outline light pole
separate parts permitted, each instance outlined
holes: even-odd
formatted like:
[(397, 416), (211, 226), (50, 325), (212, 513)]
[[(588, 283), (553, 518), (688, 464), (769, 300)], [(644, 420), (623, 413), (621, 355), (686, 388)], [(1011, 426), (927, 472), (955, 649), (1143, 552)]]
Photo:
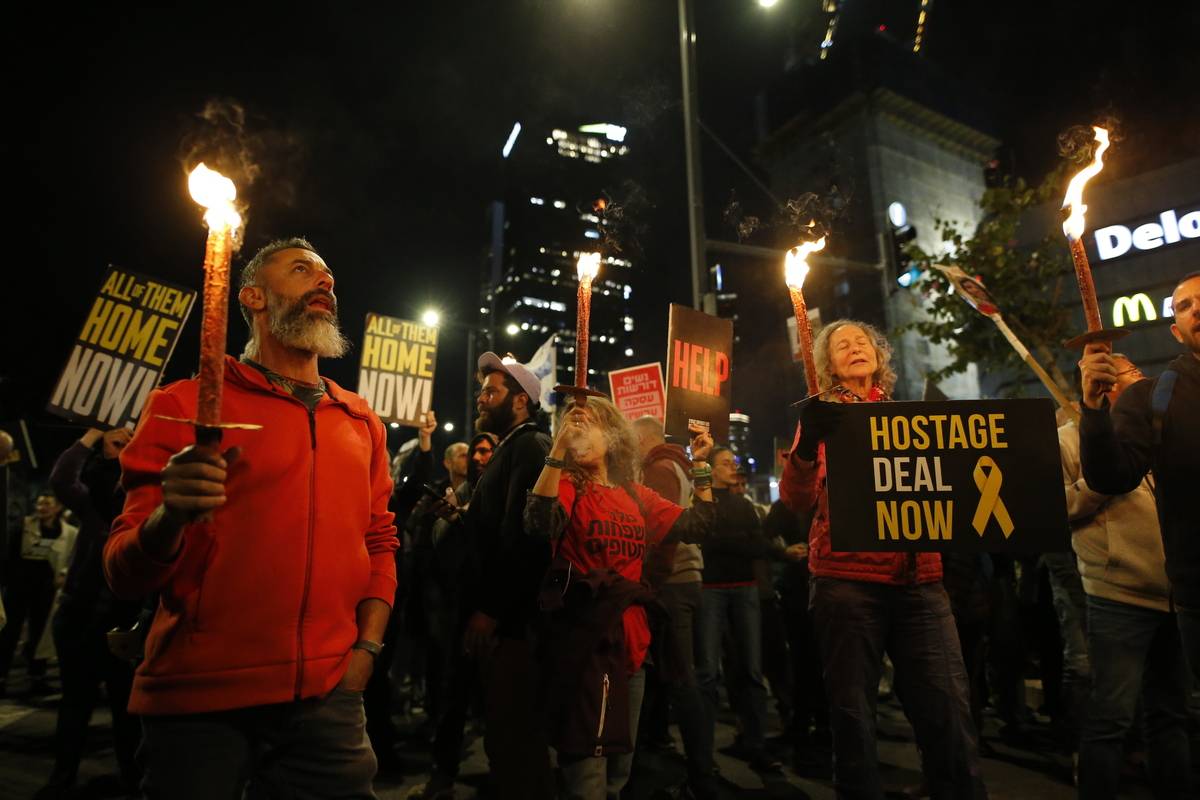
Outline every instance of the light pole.
[[(700, 135), (703, 125), (700, 119), (698, 104), (698, 81), (695, 59), (697, 37), (692, 4), (692, 0), (678, 0), (681, 72), (682, 82), (682, 106), (684, 121), (685, 155), (688, 199), (690, 255), (693, 306), (703, 311), (704, 300), (709, 292), (709, 272), (706, 265), (706, 237), (704, 219), (703, 186), (701, 170)], [(775, 199), (757, 177), (709, 130), (705, 129), (738, 166)], [(763, 9), (769, 9), (776, 4), (777, 0), (757, 0)]]
[(703, 296), (707, 291), (708, 283), (706, 260), (699, 131), (698, 84), (695, 66), (696, 34), (691, 0), (678, 0), (680, 39), (680, 48), (688, 203), (692, 297), (694, 309), (702, 310)]
[[(451, 321), (444, 318), (438, 310), (430, 308), (423, 311), (421, 317), (423, 324), (432, 327), (437, 327), (440, 331), (445, 328), (451, 328), (462, 332), (466, 337), (466, 350), (467, 348), (464, 422), (466, 430), (470, 430), (471, 422), (474, 418), (475, 398), (474, 391), (476, 368), (476, 344), (475, 340), (476, 326), (460, 322)], [(449, 432), (452, 428), (444, 428)]]

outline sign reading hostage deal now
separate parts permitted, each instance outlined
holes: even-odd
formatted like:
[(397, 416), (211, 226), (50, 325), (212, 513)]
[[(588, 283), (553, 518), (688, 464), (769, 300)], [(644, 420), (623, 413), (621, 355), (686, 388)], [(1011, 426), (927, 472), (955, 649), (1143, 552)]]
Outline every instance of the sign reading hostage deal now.
[(984, 551), (1047, 552), (1071, 549), (1053, 404), (1047, 399), (1019, 400), (863, 403), (847, 404), (845, 418), (825, 444), (831, 544), (836, 551)]
[(667, 374), (668, 382), (665, 417), (665, 433), (682, 441), (690, 440), (689, 425), (707, 429), (718, 443), (728, 440), (731, 388), (730, 384), (733, 329), (732, 321), (705, 314), (685, 306), (672, 304), (669, 313)]
[(662, 422), (665, 417), (665, 395), (661, 363), (655, 362), (628, 368), (610, 371), (609, 378), (613, 402), (626, 419), (631, 421), (649, 415)]
[(109, 268), (47, 406), (48, 411), (77, 423), (102, 428), (131, 427), (136, 422), (148, 394), (158, 383), (195, 301), (196, 291), (116, 268)]
[(384, 423), (393, 422), (414, 427), (419, 425), (421, 414), (430, 409), (439, 328), (368, 312), (360, 365), (360, 374), (357, 391)]

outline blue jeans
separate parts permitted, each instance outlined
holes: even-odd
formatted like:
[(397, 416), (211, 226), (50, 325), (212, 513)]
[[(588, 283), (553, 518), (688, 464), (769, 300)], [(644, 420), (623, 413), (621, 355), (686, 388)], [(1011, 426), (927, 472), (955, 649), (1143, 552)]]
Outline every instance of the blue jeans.
[(1077, 749), (1081, 722), (1090, 688), (1091, 672), (1087, 647), (1085, 627), (1087, 597), (1082, 586), (1075, 553), (1046, 553), (1041, 557), (1047, 569), (1063, 647), (1063, 726), (1070, 737), (1071, 752)]
[(741, 722), (744, 744), (752, 751), (764, 750), (768, 692), (761, 667), (761, 625), (760, 602), (756, 585), (728, 588), (703, 588), (699, 620), (697, 628), (696, 668), (697, 678), (708, 716), (706, 723), (710, 728), (715, 725), (718, 702), (718, 680), (721, 662), (723, 633), (728, 629), (734, 645), (734, 652), (728, 654), (729, 660), (737, 665), (736, 673), (741, 680), (735, 710)]
[[(618, 800), (631, 774), (634, 752), (607, 756), (559, 758), (563, 783), (562, 800)], [(646, 674), (644, 670), (640, 670), (629, 679), (629, 718), (632, 742), (636, 748), (639, 719), (646, 683)]]
[(970, 713), (968, 681), (949, 600), (941, 583), (899, 586), (815, 576), (811, 582), (810, 603), (820, 643), (833, 738), (835, 787), (839, 798), (883, 798), (876, 746), (876, 701), (883, 656), (886, 651), (895, 665), (895, 690), (912, 725), (931, 797), (958, 800), (986, 797), (980, 771), (977, 733)]
[(664, 585), (660, 588), (660, 597), (669, 614), (675, 651), (670, 665), (679, 671), (679, 680), (669, 687), (670, 703), (678, 723), (688, 765), (689, 779), (694, 786), (707, 787), (712, 781), (714, 732), (708, 717), (706, 702), (700, 692), (695, 673), (695, 649), (697, 622), (704, 592), (699, 581)]
[(1115, 798), (1117, 794), (1124, 736), (1134, 720), (1139, 694), (1143, 702), (1149, 773), (1156, 798), (1189, 797), (1190, 756), (1187, 728), (1191, 678), (1183, 654), (1175, 615), (1088, 595), (1088, 643), (1093, 673), (1093, 688), (1083, 724), (1079, 768), (1079, 798)]

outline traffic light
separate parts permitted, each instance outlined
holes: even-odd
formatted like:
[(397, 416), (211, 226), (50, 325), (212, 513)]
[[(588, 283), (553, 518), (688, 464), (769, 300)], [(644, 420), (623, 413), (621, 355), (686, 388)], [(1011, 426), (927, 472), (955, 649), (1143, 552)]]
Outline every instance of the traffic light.
[(888, 208), (889, 234), (892, 247), (892, 259), (898, 284), (902, 287), (908, 288), (921, 277), (922, 271), (912, 263), (912, 258), (906, 251), (905, 247), (917, 237), (917, 230), (908, 220), (907, 212), (903, 205), (894, 201)]

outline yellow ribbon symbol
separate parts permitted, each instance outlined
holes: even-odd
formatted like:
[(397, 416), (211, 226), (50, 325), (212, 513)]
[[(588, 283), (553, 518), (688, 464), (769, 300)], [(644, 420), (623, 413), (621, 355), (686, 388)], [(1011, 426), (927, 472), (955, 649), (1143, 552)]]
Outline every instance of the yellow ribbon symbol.
[(981, 496), (971, 523), (981, 538), (990, 517), (994, 516), (1000, 526), (1002, 532), (1006, 539), (1010, 536), (1014, 529), (1014, 525), (999, 492), (1002, 481), (1002, 472), (990, 456), (981, 456), (973, 469), (973, 478)]

